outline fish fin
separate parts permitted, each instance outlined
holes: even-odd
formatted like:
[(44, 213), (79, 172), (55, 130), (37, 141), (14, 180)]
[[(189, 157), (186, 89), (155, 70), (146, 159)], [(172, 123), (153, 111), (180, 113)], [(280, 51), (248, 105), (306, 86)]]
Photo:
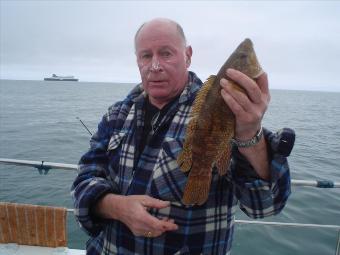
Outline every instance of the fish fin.
[(218, 170), (219, 175), (221, 176), (225, 175), (229, 167), (231, 155), (231, 145), (227, 145), (221, 152), (218, 159), (216, 163), (216, 166)]
[(197, 94), (192, 107), (191, 112), (192, 117), (187, 126), (186, 131), (186, 136), (182, 151), (178, 155), (177, 162), (183, 172), (186, 172), (190, 170), (192, 165), (192, 144), (195, 130), (196, 130), (199, 113), (205, 101), (206, 96), (212, 85), (216, 77), (216, 76), (211, 75), (203, 85)]
[(193, 135), (196, 128), (197, 120), (194, 116), (189, 122), (186, 129), (186, 136), (182, 151), (179, 154), (178, 159), (177, 157), (177, 162), (183, 172), (186, 172), (190, 170), (192, 165), (192, 149)]
[(189, 176), (187, 181), (183, 195), (182, 202), (187, 205), (199, 204), (200, 205), (206, 202), (209, 193), (211, 180), (211, 171), (210, 167), (206, 172), (204, 166), (199, 166), (192, 161), (192, 143), (194, 138), (194, 134), (197, 128), (197, 121), (199, 117), (200, 112), (205, 102), (206, 97), (214, 82), (216, 78), (216, 76), (211, 75), (205, 82), (202, 87), (197, 94), (192, 107), (191, 114), (192, 118), (189, 123), (187, 127), (186, 135), (186, 139), (182, 151), (177, 159), (177, 161), (183, 171), (185, 172), (190, 170)]
[(182, 201), (184, 205), (193, 205), (197, 204), (200, 205), (204, 204), (207, 200), (209, 193), (211, 182), (211, 171), (209, 171), (208, 175), (203, 176), (199, 175), (191, 175), (190, 173), (183, 193)]
[(208, 77), (208, 78), (204, 83), (203, 85), (197, 94), (193, 104), (192, 111), (191, 113), (193, 117), (198, 117), (200, 111), (205, 102), (205, 99), (214, 82), (216, 78), (215, 74)]

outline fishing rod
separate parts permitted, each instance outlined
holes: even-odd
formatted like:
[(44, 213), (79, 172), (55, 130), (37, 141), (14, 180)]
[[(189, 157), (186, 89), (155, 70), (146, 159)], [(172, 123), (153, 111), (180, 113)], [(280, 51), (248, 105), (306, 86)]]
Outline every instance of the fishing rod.
[(81, 123), (91, 136), (92, 136), (92, 133), (91, 132), (83, 122), (79, 117), (76, 117)]
[[(41, 171), (45, 171), (44, 174), (47, 174), (49, 170), (54, 168), (55, 169), (74, 170), (78, 170), (78, 166), (75, 164), (69, 164), (41, 161), (21, 160), (5, 158), (0, 158), (0, 163), (14, 165), (30, 166), (38, 169), (41, 174)], [(340, 188), (340, 182), (334, 182), (330, 180), (302, 180), (292, 179), (291, 182), (292, 186), (314, 187), (321, 188)]]

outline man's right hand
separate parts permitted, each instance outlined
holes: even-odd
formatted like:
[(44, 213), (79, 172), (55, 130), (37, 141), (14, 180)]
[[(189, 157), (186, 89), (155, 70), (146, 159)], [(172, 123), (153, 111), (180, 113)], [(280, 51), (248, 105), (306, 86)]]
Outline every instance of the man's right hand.
[(131, 230), (134, 235), (139, 236), (156, 237), (161, 235), (167, 231), (173, 231), (178, 229), (178, 225), (174, 224), (174, 220), (165, 218), (161, 219), (152, 216), (147, 210), (151, 208), (162, 209), (170, 206), (170, 202), (156, 199), (146, 195), (137, 195), (125, 196), (113, 194), (108, 194), (99, 200), (96, 206), (95, 211), (97, 215), (104, 218), (108, 218), (118, 220), (122, 222)]

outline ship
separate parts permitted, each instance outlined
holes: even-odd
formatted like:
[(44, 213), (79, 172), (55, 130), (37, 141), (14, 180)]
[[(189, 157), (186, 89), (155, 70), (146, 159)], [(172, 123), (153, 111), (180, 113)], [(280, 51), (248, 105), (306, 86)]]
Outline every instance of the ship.
[(53, 75), (50, 77), (44, 78), (45, 81), (78, 81), (78, 79), (73, 76), (59, 76), (55, 74), (51, 74)]

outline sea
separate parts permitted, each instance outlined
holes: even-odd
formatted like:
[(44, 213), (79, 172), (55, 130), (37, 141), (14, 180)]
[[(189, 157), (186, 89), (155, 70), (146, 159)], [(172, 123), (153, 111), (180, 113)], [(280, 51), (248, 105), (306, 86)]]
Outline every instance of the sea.
[[(89, 147), (90, 135), (80, 122), (81, 119), (92, 133), (96, 131), (97, 125), (109, 106), (115, 102), (124, 98), (134, 85), (113, 83), (36, 81), (0, 80), (0, 158), (6, 158), (76, 164), (80, 157)], [(292, 179), (340, 181), (340, 93), (330, 92), (280, 90), (271, 90), (271, 101), (263, 121), (264, 126), (275, 132), (284, 127), (293, 128), (296, 133), (296, 142), (289, 159)], [(236, 224), (231, 255), (243, 255), (247, 254), (258, 255), (334, 255), (340, 232), (334, 229)], [(0, 164), (0, 201), (57, 206), (72, 208), (72, 201), (70, 195), (70, 187), (77, 173), (73, 171), (52, 169), (46, 174), (40, 174), (37, 168)], [(266, 221), (313, 224), (340, 225), (340, 188), (324, 189), (312, 187), (292, 187), (292, 193), (285, 208), (279, 215), (266, 218)], [(85, 244), (88, 237), (80, 229), (74, 218), (73, 213), (68, 213), (68, 248), (85, 249)], [(241, 210), (237, 210), (236, 219), (248, 219)]]

